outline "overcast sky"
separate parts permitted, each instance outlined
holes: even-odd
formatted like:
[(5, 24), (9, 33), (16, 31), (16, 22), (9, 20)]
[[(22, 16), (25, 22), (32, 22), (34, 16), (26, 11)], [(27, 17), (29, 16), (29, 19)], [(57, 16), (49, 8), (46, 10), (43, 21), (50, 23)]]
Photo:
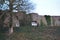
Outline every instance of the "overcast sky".
[[(35, 12), (39, 14), (40, 15), (51, 15), (55, 16), (53, 15), (57, 16), (56, 15), (60, 16), (60, 0), (30, 0), (37, 5), (35, 5), (36, 7), (34, 11)], [(5, 1), (5, 3), (8, 3), (3, 5), (5, 6), (2, 6), (2, 9), (5, 10), (7, 6), (8, 10), (10, 8), (6, 5), (9, 4), (9, 2)], [(0, 6), (1, 6), (1, 5), (0, 4)], [(0, 9), (1, 9), (1, 8), (0, 7)]]
[(40, 15), (58, 15), (59, 17), (60, 13), (60, 0), (32, 0), (36, 5), (36, 7), (34, 11), (35, 12), (39, 14)]

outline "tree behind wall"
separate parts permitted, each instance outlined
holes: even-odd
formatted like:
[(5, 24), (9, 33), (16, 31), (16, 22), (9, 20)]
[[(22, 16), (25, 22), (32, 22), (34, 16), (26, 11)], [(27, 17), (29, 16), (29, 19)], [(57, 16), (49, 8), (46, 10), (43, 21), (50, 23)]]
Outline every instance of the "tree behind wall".
[(46, 20), (48, 25), (51, 25), (51, 17), (49, 15), (45, 15)]

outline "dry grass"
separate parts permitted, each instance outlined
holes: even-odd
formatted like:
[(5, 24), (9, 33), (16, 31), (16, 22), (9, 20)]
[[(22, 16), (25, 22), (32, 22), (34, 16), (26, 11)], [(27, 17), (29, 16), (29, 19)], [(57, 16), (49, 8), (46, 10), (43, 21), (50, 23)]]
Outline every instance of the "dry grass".
[(60, 30), (60, 27), (30, 27), (30, 26), (26, 26), (26, 27), (20, 27), (20, 28), (17, 28), (17, 30), (15, 30), (16, 28), (14, 29), (15, 30), (14, 33), (7, 38), (7, 40), (60, 40), (60, 36), (57, 35), (60, 35), (59, 33), (60, 32), (59, 30)]

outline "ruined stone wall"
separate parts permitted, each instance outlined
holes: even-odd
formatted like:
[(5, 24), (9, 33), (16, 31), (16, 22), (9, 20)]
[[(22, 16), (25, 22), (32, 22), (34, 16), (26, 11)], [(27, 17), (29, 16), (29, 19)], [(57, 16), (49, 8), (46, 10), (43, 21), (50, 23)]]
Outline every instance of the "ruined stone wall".
[(20, 27), (19, 21), (14, 15), (13, 17), (13, 21), (12, 26), (15, 27)]
[(40, 26), (41, 24), (41, 19), (43, 23), (43, 24), (47, 26), (47, 22), (44, 16), (39, 15), (36, 13), (30, 13), (31, 17), (31, 21), (36, 21)]
[(43, 24), (47, 26), (47, 22), (45, 17), (43, 16), (41, 16), (41, 21), (42, 19)]
[(28, 14), (27, 13), (25, 18), (26, 20), (26, 25), (30, 25), (31, 23), (31, 15)]
[(16, 13), (16, 17), (18, 18), (20, 25), (26, 25), (26, 13), (27, 12), (21, 11)]
[(53, 23), (53, 26), (60, 26), (60, 16), (52, 16), (53, 21), (52, 19)]
[(9, 13), (6, 13), (6, 17), (4, 21), (4, 27), (9, 27), (9, 23), (10, 17)]
[(31, 19), (30, 17), (31, 21), (32, 24), (32, 21), (36, 21), (38, 25), (39, 23), (40, 25), (40, 19), (38, 14), (36, 13), (30, 13)]

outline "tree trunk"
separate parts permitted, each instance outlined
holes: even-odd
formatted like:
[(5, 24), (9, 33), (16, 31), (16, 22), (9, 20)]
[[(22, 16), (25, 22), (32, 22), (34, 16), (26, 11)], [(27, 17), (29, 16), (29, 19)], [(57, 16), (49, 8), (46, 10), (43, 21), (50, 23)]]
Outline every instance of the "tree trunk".
[(12, 14), (13, 7), (12, 0), (10, 0), (10, 6), (9, 4), (10, 10), (9, 11), (10, 15), (10, 19), (9, 22), (10, 20), (9, 25), (9, 34), (12, 34), (13, 32), (12, 21), (13, 23), (12, 19), (13, 21), (12, 16), (13, 12)]

